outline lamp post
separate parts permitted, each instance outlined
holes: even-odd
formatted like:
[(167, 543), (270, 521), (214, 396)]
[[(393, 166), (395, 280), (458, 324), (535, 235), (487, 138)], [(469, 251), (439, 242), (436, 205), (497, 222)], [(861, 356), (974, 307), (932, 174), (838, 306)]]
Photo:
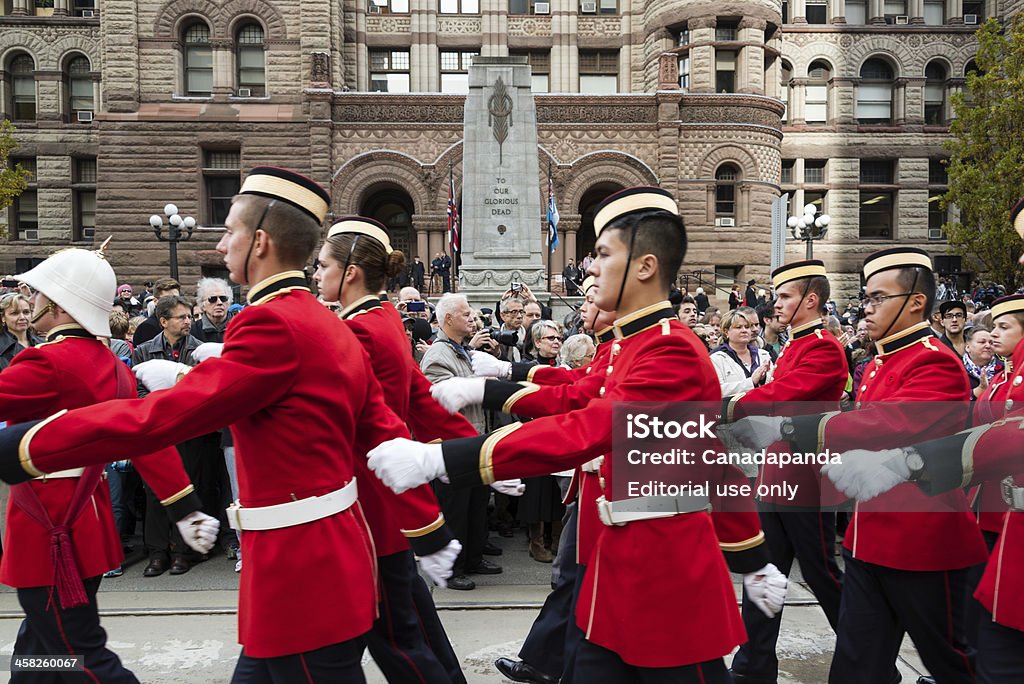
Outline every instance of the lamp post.
[(179, 278), (177, 256), (177, 244), (191, 239), (197, 223), (192, 216), (181, 217), (178, 213), (178, 208), (172, 202), (164, 206), (164, 214), (168, 217), (167, 236), (161, 234), (164, 227), (163, 218), (159, 215), (151, 215), (149, 222), (157, 239), (169, 243), (170, 261), (170, 276), (176, 280)]
[(829, 215), (823, 213), (816, 216), (817, 208), (814, 204), (806, 204), (804, 208), (803, 216), (789, 216), (787, 223), (795, 239), (802, 240), (806, 242), (806, 260), (813, 259), (813, 241), (823, 239), (827, 233), (831, 219)]

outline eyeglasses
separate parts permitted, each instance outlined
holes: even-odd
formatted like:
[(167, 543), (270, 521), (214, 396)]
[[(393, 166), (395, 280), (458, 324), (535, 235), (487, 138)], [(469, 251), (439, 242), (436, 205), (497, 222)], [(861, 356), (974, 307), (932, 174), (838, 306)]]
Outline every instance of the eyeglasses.
[(876, 308), (882, 305), (887, 300), (900, 297), (908, 297), (914, 294), (913, 292), (906, 292), (908, 293), (903, 293), (891, 295), (877, 295), (864, 297), (861, 301), (861, 305), (864, 307), (871, 306)]
[(952, 314), (947, 314), (942, 317), (945, 320), (962, 320), (967, 317), (962, 313), (950, 313)]
[(560, 337), (556, 335), (551, 335), (549, 336), (543, 336), (539, 339), (544, 340), (550, 342), (558, 341), (562, 341)]
[(193, 315), (189, 314), (182, 314), (184, 315), (165, 317), (169, 320), (192, 320), (194, 319)]
[(524, 316), (524, 311), (522, 310), (515, 311), (511, 310), (504, 312), (508, 315), (514, 317), (520, 317)]
[(230, 297), (222, 295), (214, 295), (216, 296), (211, 296), (206, 299), (207, 302), (211, 304), (218, 303), (216, 302), (227, 303), (230, 299)]

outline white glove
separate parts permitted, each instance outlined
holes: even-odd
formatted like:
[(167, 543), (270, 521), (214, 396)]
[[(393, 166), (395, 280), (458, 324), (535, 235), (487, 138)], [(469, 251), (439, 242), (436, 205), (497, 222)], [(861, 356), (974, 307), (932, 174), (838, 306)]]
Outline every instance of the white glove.
[(510, 496), (518, 497), (523, 495), (525, 491), (525, 484), (519, 479), (510, 479), (508, 480), (499, 480), (492, 483), (491, 488), (500, 493)]
[(781, 425), (784, 419), (780, 417), (750, 416), (728, 425), (719, 427), (718, 429), (727, 431), (731, 443), (743, 445), (756, 451), (764, 448), (777, 441), (781, 440)]
[(780, 612), (784, 604), (789, 580), (772, 564), (770, 563), (754, 573), (748, 573), (743, 576), (744, 588), (747, 596), (767, 617), (772, 618)]
[(381, 443), (368, 453), (368, 466), (385, 484), (398, 494), (431, 481), (445, 474), (445, 465), (440, 444), (426, 444), (403, 438), (398, 438)]
[(167, 360), (155, 359), (135, 365), (132, 369), (139, 382), (152, 392), (173, 387), (181, 376), (189, 372), (192, 368), (184, 364)]
[(469, 405), (477, 405), (483, 402), (486, 378), (460, 378), (454, 377), (431, 386), (431, 393), (435, 400), (443, 406), (449, 413), (454, 414)]
[(511, 370), (512, 366), (511, 362), (499, 360), (489, 353), (480, 351), (471, 351), (471, 358), (474, 374), (478, 377), (485, 377), (508, 378), (511, 376)]
[(828, 476), (840, 491), (851, 498), (861, 501), (867, 501), (909, 480), (911, 473), (903, 450), (898, 448), (879, 451), (855, 450), (844, 452), (840, 458), (840, 462), (827, 464), (822, 467), (822, 473)]
[(175, 523), (184, 542), (195, 551), (202, 554), (208, 553), (217, 541), (219, 526), (218, 520), (199, 511), (195, 511)]
[(447, 581), (452, 575), (454, 563), (463, 547), (458, 540), (453, 539), (442, 549), (432, 554), (418, 558), (419, 565), (422, 572), (436, 585), (443, 588), (447, 587)]
[(221, 356), (224, 344), (222, 343), (207, 342), (200, 345), (192, 352), (192, 357), (198, 364), (210, 358), (218, 358)]

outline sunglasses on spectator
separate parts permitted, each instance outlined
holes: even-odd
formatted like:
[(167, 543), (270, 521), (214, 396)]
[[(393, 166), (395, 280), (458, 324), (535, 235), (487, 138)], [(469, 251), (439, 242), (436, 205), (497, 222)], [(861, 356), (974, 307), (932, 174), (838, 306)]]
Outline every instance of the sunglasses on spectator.
[(551, 342), (557, 341), (561, 341), (560, 337), (555, 335), (551, 335), (549, 336), (544, 336), (540, 338), (540, 339)]
[(216, 296), (211, 296), (206, 299), (207, 302), (211, 304), (219, 302), (223, 303), (227, 303), (230, 299), (230, 297), (222, 295), (214, 295)]

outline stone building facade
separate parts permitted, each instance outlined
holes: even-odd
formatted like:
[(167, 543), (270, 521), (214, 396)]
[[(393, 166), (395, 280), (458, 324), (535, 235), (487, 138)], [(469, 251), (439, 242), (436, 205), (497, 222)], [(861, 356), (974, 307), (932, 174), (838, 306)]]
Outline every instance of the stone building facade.
[[(0, 272), (18, 272), (57, 248), (115, 236), (107, 252), (121, 278), (136, 284), (168, 273), (168, 252), (147, 224), (170, 201), (205, 227), (218, 226), (243, 173), (256, 165), (281, 165), (304, 172), (331, 189), (333, 217), (355, 213), (376, 216), (391, 228), (396, 246), (427, 261), (444, 247), (449, 168), (459, 188), (466, 69), (474, 56), (525, 55), (532, 66), (537, 108), (541, 207), (546, 205), (549, 167), (561, 221), (554, 271), (593, 248), (592, 208), (611, 192), (634, 184), (657, 183), (677, 194), (689, 232), (690, 248), (680, 283), (716, 285), (724, 296), (734, 279), (768, 280), (771, 204), (781, 191), (791, 193), (793, 209), (812, 202), (834, 217), (830, 234), (814, 247), (838, 275), (834, 283), (853, 293), (862, 256), (894, 242), (945, 251), (932, 198), (942, 190), (941, 144), (947, 133), (950, 93), (962, 87), (976, 45), (970, 21), (1001, 13), (996, 3), (961, 0), (706, 0), (344, 0), (340, 2), (277, 0), (5, 0), (0, 7), (0, 109), (18, 126), (17, 160), (34, 172), (32, 188), (0, 220), (7, 236), (0, 251)], [(191, 284), (201, 275), (224, 275), (214, 231), (198, 231), (178, 248), (182, 280)], [(802, 258), (803, 244), (789, 241), (787, 259)]]

